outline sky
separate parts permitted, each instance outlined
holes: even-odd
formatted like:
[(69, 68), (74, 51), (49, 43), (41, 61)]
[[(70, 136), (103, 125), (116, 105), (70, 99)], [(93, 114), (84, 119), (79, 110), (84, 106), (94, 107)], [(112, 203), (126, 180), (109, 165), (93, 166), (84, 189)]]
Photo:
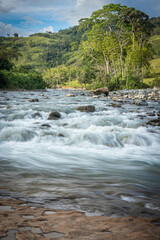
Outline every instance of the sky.
[(89, 17), (93, 11), (95, 11), (110, 3), (120, 3), (121, 5), (125, 5), (129, 7), (133, 7), (146, 13), (151, 17), (156, 17), (160, 16), (160, 0), (111, 0), (113, 1), (107, 0), (0, 0), (0, 36), (13, 36), (13, 33), (17, 33), (21, 36), (25, 37), (35, 33), (48, 31), (53, 32), (57, 32), (61, 29), (65, 29), (78, 24), (78, 20), (82, 18)]

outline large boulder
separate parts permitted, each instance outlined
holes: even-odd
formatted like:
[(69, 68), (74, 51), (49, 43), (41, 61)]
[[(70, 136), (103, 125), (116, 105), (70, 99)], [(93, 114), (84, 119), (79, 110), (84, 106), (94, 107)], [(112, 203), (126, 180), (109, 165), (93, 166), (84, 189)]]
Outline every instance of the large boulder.
[(49, 115), (48, 120), (59, 120), (57, 119), (61, 118), (61, 114), (58, 112), (51, 112)]
[(107, 96), (108, 96), (109, 92), (108, 88), (106, 87), (102, 88), (100, 88), (93, 90), (93, 92), (95, 95), (99, 95), (103, 94)]
[(77, 108), (78, 111), (85, 112), (94, 112), (95, 111), (95, 107), (92, 105), (88, 105), (86, 106), (81, 106)]

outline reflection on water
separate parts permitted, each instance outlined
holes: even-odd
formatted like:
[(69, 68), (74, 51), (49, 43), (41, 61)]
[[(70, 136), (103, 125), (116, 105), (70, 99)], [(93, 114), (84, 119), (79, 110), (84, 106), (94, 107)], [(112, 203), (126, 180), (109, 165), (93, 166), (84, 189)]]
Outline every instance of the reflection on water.
[[(74, 98), (69, 98), (65, 96), (70, 92), (59, 90), (51, 90), (44, 93), (44, 96), (40, 96), (40, 92), (10, 92), (6, 93), (0, 92), (0, 187), (2, 196), (9, 195), (30, 197), (30, 200), (38, 201), (50, 207), (69, 209), (78, 209), (86, 211), (90, 214), (122, 215), (132, 214), (139, 215), (158, 215), (160, 210), (160, 128), (146, 125), (147, 120), (158, 116), (150, 116), (152, 111), (158, 111), (159, 105), (151, 101), (147, 107), (138, 107), (131, 104), (131, 101), (126, 102), (120, 107), (112, 107), (111, 100), (104, 98), (94, 99), (86, 93), (86, 96), (81, 96), (81, 91), (76, 91)], [(96, 112), (88, 113), (77, 111), (78, 106), (95, 105)], [(49, 112), (60, 112), (61, 118), (57, 120), (48, 120)], [(30, 102), (29, 99), (38, 98), (40, 102)], [(6, 97), (10, 99), (7, 102)]]

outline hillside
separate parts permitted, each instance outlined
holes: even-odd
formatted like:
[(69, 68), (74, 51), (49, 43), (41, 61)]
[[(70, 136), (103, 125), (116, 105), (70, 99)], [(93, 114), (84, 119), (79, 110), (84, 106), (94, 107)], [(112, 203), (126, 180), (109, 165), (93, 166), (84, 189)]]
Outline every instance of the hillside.
[(0, 45), (4, 48), (10, 48), (18, 50), (21, 54), (17, 61), (14, 62), (17, 67), (25, 66), (29, 66), (36, 69), (43, 70), (46, 68), (55, 67), (59, 65), (64, 64), (72, 57), (73, 53), (72, 49), (76, 50), (80, 43), (84, 31), (78, 31), (78, 27), (76, 26), (65, 30), (61, 30), (57, 33), (39, 33), (32, 35), (28, 37), (16, 37), (18, 38), (10, 37), (6, 38), (4, 37), (0, 37)]

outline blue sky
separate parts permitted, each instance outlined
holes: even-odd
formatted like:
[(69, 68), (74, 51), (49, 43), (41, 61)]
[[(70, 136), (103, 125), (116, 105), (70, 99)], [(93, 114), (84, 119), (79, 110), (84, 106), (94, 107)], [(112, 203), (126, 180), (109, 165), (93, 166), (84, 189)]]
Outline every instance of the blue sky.
[(27, 36), (39, 32), (44, 32), (48, 31), (57, 32), (58, 30), (67, 28), (78, 24), (78, 20), (84, 17), (89, 17), (93, 11), (100, 9), (104, 5), (111, 3), (119, 3), (130, 7), (134, 7), (146, 13), (151, 17), (156, 17), (160, 16), (160, 0), (118, 0), (79, 0), (18, 0), (0, 0), (0, 36), (7, 36), (9, 33), (11, 37), (13, 33), (17, 32), (21, 36)]

